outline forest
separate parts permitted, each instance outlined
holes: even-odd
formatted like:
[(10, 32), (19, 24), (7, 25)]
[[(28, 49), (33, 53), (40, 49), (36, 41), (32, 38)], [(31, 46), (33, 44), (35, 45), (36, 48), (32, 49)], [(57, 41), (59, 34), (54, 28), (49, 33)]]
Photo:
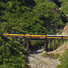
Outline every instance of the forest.
[[(25, 41), (22, 39), (18, 42), (14, 40), (16, 39), (11, 38), (9, 39), (4, 37), (3, 34), (4, 33), (22, 33), (26, 34), (24, 33), (37, 34), (55, 34), (59, 32), (60, 32), (61, 29), (63, 29), (63, 27), (67, 24), (68, 20), (67, 14), (68, 8), (67, 9), (68, 3), (67, 5), (68, 1), (66, 0), (52, 0), (55, 2), (51, 2), (47, 0), (0, 0), (0, 68), (28, 68), (27, 64), (25, 60), (25, 55), (27, 55), (28, 54), (26, 49), (22, 43)], [(33, 42), (32, 43), (32, 48), (35, 48), (37, 44), (37, 48), (39, 44), (40, 45), (43, 43)], [(62, 68), (61, 65), (60, 68)], [(62, 9), (59, 9), (60, 8)]]

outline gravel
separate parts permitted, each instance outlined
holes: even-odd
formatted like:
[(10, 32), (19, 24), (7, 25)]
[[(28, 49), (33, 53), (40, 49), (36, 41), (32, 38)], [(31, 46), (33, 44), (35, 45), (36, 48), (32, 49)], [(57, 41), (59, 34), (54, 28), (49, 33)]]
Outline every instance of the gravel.
[(27, 63), (29, 67), (30, 68), (56, 68), (57, 65), (61, 63), (60, 62), (58, 59), (54, 59), (47, 57), (46, 58), (39, 54), (44, 51), (42, 50), (44, 49), (41, 49), (33, 52), (31, 53), (33, 54), (30, 54), (26, 57), (28, 61)]

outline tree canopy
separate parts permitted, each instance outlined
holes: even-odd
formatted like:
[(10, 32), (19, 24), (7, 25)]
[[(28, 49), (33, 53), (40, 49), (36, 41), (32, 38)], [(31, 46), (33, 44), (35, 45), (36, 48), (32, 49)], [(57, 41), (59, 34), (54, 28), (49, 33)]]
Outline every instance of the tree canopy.
[(61, 1), (61, 9), (67, 16), (68, 12), (67, 13), (68, 9), (67, 7), (68, 5), (68, 0), (59, 0), (60, 3)]
[(21, 42), (23, 42), (21, 39), (20, 42), (17, 42), (11, 38), (9, 39), (2, 36), (3, 33), (8, 33), (6, 32), (11, 33), (15, 32), (18, 33), (16, 32), (23, 33), (36, 33), (34, 34), (38, 33), (36, 34), (41, 33), (45, 33), (45, 34), (49, 33), (53, 33), (52, 34), (57, 32), (59, 29), (63, 28), (63, 27), (67, 21), (65, 14), (61, 11), (57, 10), (58, 6), (55, 3), (47, 1), (48, 0), (0, 0), (0, 55), (1, 53), (0, 58), (0, 68), (4, 68), (4, 65), (7, 68), (9, 68), (10, 65), (12, 66), (10, 68), (19, 68), (20, 65), (20, 68), (26, 68), (28, 67), (25, 61), (25, 57), (24, 55), (26, 52), (26, 50), (24, 46), (22, 46)]

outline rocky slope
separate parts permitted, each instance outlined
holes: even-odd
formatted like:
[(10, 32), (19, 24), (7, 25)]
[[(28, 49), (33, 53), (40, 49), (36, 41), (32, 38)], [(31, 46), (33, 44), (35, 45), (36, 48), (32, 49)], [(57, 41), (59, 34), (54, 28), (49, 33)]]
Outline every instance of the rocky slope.
[(64, 28), (62, 33), (60, 34), (63, 35), (68, 35), (68, 26), (67, 24)]
[(34, 51), (31, 55), (30, 53), (28, 57), (27, 55), (27, 60), (29, 61), (27, 61), (29, 68), (56, 68), (57, 65), (61, 63), (60, 62), (58, 59), (54, 59), (47, 57), (46, 58), (41, 55), (41, 52), (43, 52), (43, 49), (39, 49), (41, 50)]

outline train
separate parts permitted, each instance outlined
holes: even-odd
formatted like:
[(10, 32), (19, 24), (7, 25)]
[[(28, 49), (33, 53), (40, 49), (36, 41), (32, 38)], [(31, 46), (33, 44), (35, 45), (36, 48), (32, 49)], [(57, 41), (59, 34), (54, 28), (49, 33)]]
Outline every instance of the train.
[(68, 35), (52, 35), (48, 34), (50, 35), (42, 34), (19, 34), (13, 33), (15, 34), (8, 33), (4, 33), (3, 36), (10, 37), (15, 37), (22, 38), (35, 39), (68, 39)]

